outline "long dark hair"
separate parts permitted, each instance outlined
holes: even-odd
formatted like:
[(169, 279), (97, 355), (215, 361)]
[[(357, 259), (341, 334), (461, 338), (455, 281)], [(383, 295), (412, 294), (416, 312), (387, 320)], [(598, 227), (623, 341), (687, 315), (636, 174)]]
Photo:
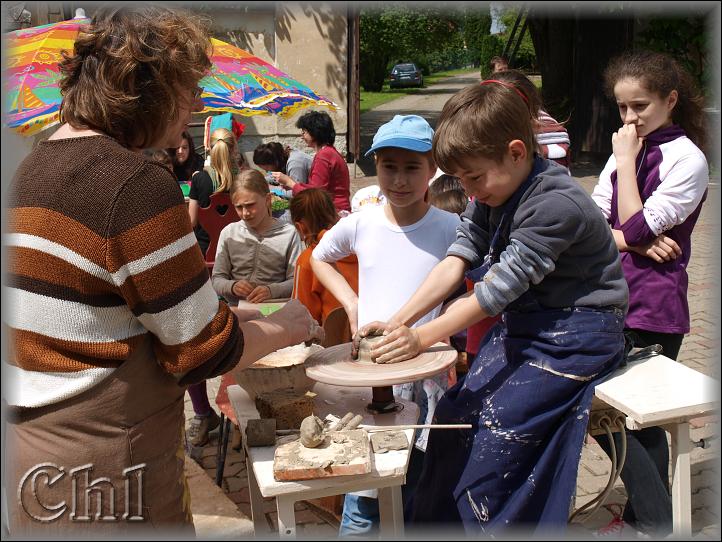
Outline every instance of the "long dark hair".
[(621, 80), (626, 78), (638, 80), (644, 88), (665, 99), (673, 90), (677, 90), (678, 96), (677, 103), (672, 111), (672, 121), (683, 128), (687, 135), (700, 149), (705, 150), (707, 140), (706, 121), (703, 109), (704, 98), (690, 74), (673, 58), (663, 53), (643, 50), (622, 53), (611, 61), (604, 72), (604, 82), (606, 95), (614, 100), (614, 86)]

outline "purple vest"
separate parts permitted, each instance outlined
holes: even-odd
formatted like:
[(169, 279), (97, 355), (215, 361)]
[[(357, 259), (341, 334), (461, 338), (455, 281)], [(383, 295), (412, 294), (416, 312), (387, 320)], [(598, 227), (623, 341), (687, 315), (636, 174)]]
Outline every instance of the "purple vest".
[[(707, 194), (706, 190), (703, 199), (694, 211), (683, 223), (662, 233), (675, 240), (682, 250), (682, 255), (672, 261), (660, 263), (634, 252), (620, 252), (624, 275), (629, 287), (629, 309), (624, 327), (664, 333), (677, 334), (689, 333), (690, 321), (687, 297), (688, 283), (687, 267), (691, 253), (691, 235)], [(638, 189), (643, 203), (649, 198), (661, 183), (659, 171), (663, 156), (659, 146), (686, 135), (681, 127), (673, 125), (649, 134), (636, 160)], [(623, 230), (626, 239), (634, 239), (636, 244), (646, 244), (656, 237), (647, 224), (641, 210), (634, 215), (622, 226), (619, 221), (617, 200), (618, 196), (617, 175), (616, 169), (611, 175), (612, 192), (610, 223), (614, 229)]]

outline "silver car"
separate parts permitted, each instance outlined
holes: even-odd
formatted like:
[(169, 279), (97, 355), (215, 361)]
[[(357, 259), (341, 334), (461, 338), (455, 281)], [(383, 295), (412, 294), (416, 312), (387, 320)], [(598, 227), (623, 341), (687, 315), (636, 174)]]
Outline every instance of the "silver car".
[(413, 63), (402, 63), (394, 66), (391, 71), (390, 78), (390, 88), (395, 88), (409, 86), (414, 86), (423, 87), (423, 76), (421, 70)]

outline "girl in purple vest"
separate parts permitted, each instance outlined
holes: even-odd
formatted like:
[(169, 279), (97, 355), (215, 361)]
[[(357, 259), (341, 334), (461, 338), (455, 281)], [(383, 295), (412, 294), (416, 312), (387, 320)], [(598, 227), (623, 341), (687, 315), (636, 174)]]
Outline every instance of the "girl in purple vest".
[[(676, 360), (685, 333), (691, 331), (687, 297), (688, 277), (686, 272), (691, 253), (691, 235), (706, 196), (709, 177), (708, 165), (702, 150), (705, 138), (703, 100), (690, 75), (666, 54), (644, 51), (627, 52), (611, 61), (604, 74), (606, 93), (616, 101), (623, 125), (612, 137), (613, 153), (602, 172), (592, 195), (610, 224), (621, 258), (624, 274), (629, 287), (629, 309), (625, 322), (625, 330), (633, 332), (636, 346), (661, 345), (665, 356)], [(668, 488), (668, 446), (664, 430), (658, 426), (638, 431), (627, 431), (627, 457), (621, 476), (628, 494), (628, 502), (621, 517), (616, 517), (604, 531), (623, 533), (628, 524), (645, 533), (662, 536), (672, 531), (672, 506)], [(597, 442), (610, 454), (607, 437), (600, 437)]]

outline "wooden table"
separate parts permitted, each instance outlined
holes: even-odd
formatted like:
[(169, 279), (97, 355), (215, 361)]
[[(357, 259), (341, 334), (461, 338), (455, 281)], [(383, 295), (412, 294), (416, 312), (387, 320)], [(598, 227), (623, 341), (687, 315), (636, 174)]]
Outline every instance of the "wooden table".
[(659, 425), (671, 434), (673, 480), (672, 485), (673, 519), (673, 533), (675, 537), (689, 537), (691, 533), (691, 487), (690, 460), (691, 442), (689, 420), (719, 409), (718, 391), (720, 382), (660, 354), (647, 359), (631, 363), (594, 389), (596, 397), (625, 414), (627, 428), (635, 430)]
[[(253, 522), (256, 536), (268, 534), (268, 528), (263, 511), (262, 498), (276, 497), (279, 533), (281, 537), (293, 537), (296, 533), (294, 502), (370, 489), (378, 489), (381, 538), (402, 538), (404, 533), (403, 510), (400, 487), (404, 484), (413, 442), (413, 430), (405, 430), (409, 444), (406, 450), (391, 451), (381, 454), (372, 453), (371, 470), (370, 474), (330, 477), (322, 479), (278, 482), (273, 478), (273, 467), (275, 446), (263, 447), (247, 447), (245, 437), (243, 443), (245, 451)], [(405, 407), (400, 412), (374, 415), (367, 412), (364, 407), (371, 401), (371, 388), (351, 388), (316, 383), (313, 390), (316, 394), (314, 414), (323, 419), (326, 415), (331, 414), (341, 417), (349, 411), (363, 415), (363, 424), (374, 425), (416, 424), (419, 412), (416, 403), (400, 399), (396, 400)], [(243, 434), (248, 420), (259, 417), (254, 403), (243, 389), (237, 386), (228, 386), (228, 395)]]

